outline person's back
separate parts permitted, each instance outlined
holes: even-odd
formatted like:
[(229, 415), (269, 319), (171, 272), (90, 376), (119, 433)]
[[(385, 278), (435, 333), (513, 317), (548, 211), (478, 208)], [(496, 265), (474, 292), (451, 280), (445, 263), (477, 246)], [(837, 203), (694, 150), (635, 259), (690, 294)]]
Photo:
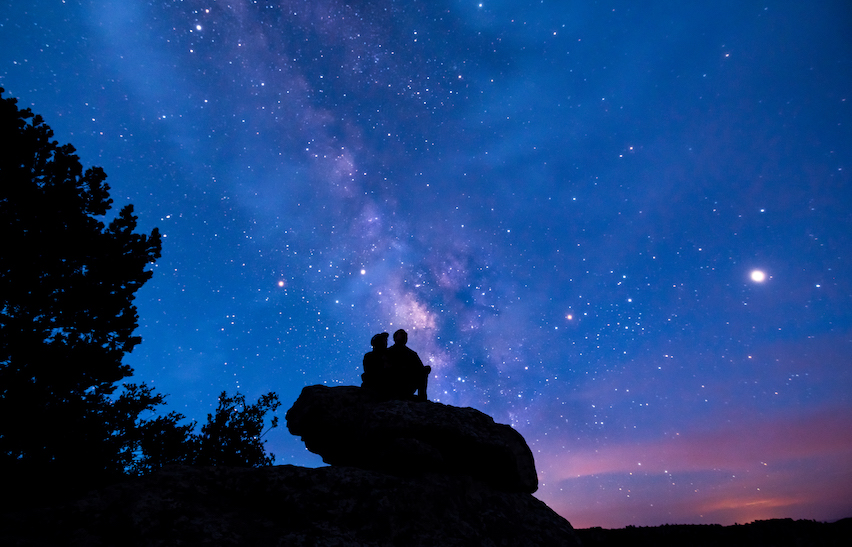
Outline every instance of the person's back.
[(418, 399), (426, 400), (426, 390), (428, 378), (431, 367), (424, 366), (418, 354), (406, 346), (407, 340), (407, 334), (404, 330), (400, 329), (393, 334), (394, 345), (387, 349), (388, 358), (394, 378), (394, 392), (398, 398), (410, 398), (415, 392), (419, 392)]
[(387, 345), (388, 333), (376, 334), (371, 340), (372, 350), (364, 355), (363, 362), (364, 373), (362, 375), (362, 387), (382, 396), (390, 396), (392, 381)]

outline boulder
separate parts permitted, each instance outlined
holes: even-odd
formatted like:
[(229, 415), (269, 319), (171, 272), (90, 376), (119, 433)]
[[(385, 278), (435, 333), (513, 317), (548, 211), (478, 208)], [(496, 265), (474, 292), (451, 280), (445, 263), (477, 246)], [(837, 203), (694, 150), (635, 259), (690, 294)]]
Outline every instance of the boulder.
[(315, 385), (306, 387), (286, 415), (287, 427), (292, 434), (300, 436), (308, 449), (322, 457), (327, 464), (380, 471), (400, 476), (418, 476), (428, 473), (470, 476), (502, 491), (531, 493), (537, 490), (538, 483), (533, 456), (523, 437), (510, 426), (496, 423), (488, 415), (471, 408), (461, 408), (429, 401), (379, 400), (368, 391), (354, 386), (333, 387)]

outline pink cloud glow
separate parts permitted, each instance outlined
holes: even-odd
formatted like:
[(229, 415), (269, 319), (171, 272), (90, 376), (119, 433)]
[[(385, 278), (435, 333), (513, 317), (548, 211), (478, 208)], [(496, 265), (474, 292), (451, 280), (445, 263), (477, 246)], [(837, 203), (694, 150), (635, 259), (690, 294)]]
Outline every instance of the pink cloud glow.
[(538, 496), (577, 527), (622, 527), (628, 525), (657, 525), (665, 523), (711, 523), (730, 524), (769, 518), (827, 518), (820, 515), (835, 515), (840, 518), (852, 515), (852, 419), (846, 409), (831, 409), (805, 417), (732, 423), (710, 432), (688, 431), (656, 441), (617, 444), (568, 452), (542, 449), (537, 460), (541, 483)]

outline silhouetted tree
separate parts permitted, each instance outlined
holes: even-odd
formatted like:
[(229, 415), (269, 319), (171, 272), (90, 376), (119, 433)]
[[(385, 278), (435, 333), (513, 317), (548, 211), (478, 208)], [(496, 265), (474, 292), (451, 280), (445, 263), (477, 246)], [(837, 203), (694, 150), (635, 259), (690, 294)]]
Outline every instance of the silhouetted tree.
[(105, 216), (112, 204), (102, 168), (83, 169), (72, 145), (59, 145), (45, 121), (29, 109), (19, 110), (16, 99), (0, 97), (0, 213), (0, 465), (7, 473), (19, 467), (73, 468), (78, 477), (123, 471), (129, 460), (126, 436), (141, 412), (162, 403), (162, 398), (143, 388), (132, 387), (116, 400), (111, 397), (119, 382), (133, 373), (121, 359), (142, 339), (133, 335), (138, 319), (133, 301), (136, 292), (153, 274), (145, 267), (160, 257), (161, 239), (156, 227), (150, 235), (135, 233), (136, 223), (132, 205), (126, 205), (108, 225), (97, 218)]
[[(234, 465), (256, 467), (274, 463), (274, 455), (265, 453), (262, 430), (266, 414), (281, 405), (272, 391), (250, 406), (238, 392), (233, 398), (222, 392), (215, 415), (210, 415), (200, 434), (194, 434), (195, 422), (187, 424), (178, 412), (146, 419), (166, 398), (148, 386), (127, 383), (119, 395), (113, 395), (120, 382), (132, 375), (132, 369), (121, 361), (142, 339), (133, 335), (139, 321), (133, 301), (137, 290), (153, 275), (146, 267), (160, 257), (161, 239), (156, 227), (150, 235), (135, 233), (136, 223), (132, 205), (125, 206), (107, 226), (96, 217), (104, 217), (112, 205), (104, 172), (97, 167), (84, 171), (72, 145), (58, 145), (49, 126), (29, 109), (18, 110), (16, 99), (4, 99), (0, 88), (0, 303), (0, 482), (7, 491), (0, 504), (15, 504), (21, 499), (8, 493), (39, 495), (34, 478), (68, 492), (123, 474), (142, 475), (170, 464)], [(274, 416), (270, 427), (278, 426)]]
[[(127, 436), (133, 440), (128, 447), (133, 457), (126, 460), (128, 473), (136, 475), (145, 474), (170, 464), (195, 465), (220, 465), (244, 467), (260, 467), (274, 464), (275, 455), (265, 452), (264, 434), (278, 425), (278, 418), (272, 416), (269, 429), (263, 432), (267, 413), (275, 411), (280, 405), (277, 394), (271, 392), (261, 396), (254, 405), (246, 405), (244, 396), (238, 392), (232, 398), (222, 391), (215, 414), (208, 414), (206, 423), (199, 434), (194, 433), (196, 422), (180, 425), (185, 416), (174, 412), (151, 420), (140, 422)], [(148, 392), (131, 396), (130, 401), (146, 400), (152, 394)], [(132, 391), (145, 390), (148, 388), (131, 385)]]
[(179, 464), (190, 465), (195, 462), (199, 448), (199, 438), (193, 433), (195, 422), (184, 424), (185, 416), (175, 412), (143, 420), (138, 416), (144, 411), (149, 411), (164, 403), (164, 395), (154, 394), (151, 388), (143, 385), (127, 384), (124, 391), (114, 404), (116, 410), (115, 415), (127, 419), (125, 423), (120, 424), (118, 436), (123, 442), (119, 454), (119, 464), (129, 475), (143, 475), (169, 464)]
[[(246, 406), (245, 397), (239, 393), (230, 398), (224, 390), (219, 397), (219, 405), (214, 414), (208, 414), (207, 423), (201, 429), (199, 458), (195, 462), (201, 465), (221, 465), (247, 467), (258, 467), (274, 464), (274, 454), (266, 454), (262, 437), (266, 413), (277, 409), (280, 405), (277, 394), (271, 392), (261, 396), (255, 404)], [(272, 417), (270, 429), (278, 426), (278, 417)]]

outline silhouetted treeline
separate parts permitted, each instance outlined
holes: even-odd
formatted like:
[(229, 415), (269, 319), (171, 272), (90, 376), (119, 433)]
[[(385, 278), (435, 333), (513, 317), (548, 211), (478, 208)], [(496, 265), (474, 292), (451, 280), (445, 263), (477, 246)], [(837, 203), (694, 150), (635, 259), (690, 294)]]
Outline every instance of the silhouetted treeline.
[(748, 524), (727, 526), (715, 525), (666, 525), (655, 527), (638, 527), (630, 526), (620, 529), (605, 529), (599, 528), (575, 529), (585, 547), (673, 547), (677, 546), (704, 547), (781, 547), (786, 546), (809, 547), (846, 547), (852, 540), (852, 517), (832, 523), (826, 523), (809, 520), (780, 519), (760, 520)]

